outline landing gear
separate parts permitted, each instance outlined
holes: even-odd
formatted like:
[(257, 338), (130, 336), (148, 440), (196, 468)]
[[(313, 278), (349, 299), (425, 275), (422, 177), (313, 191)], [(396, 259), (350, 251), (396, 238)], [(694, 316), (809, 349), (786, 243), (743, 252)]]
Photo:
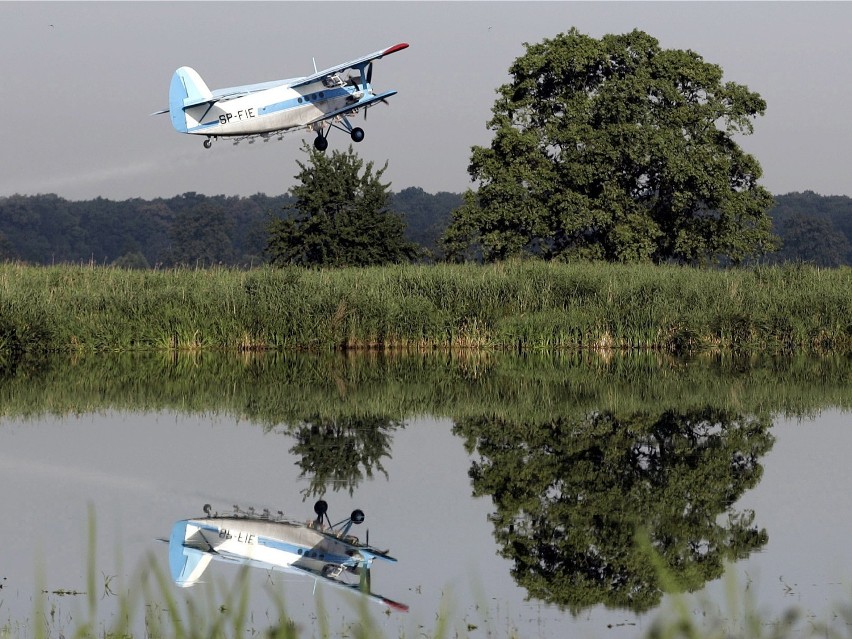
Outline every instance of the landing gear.
[(363, 129), (359, 127), (353, 127), (349, 119), (345, 116), (340, 116), (330, 121), (325, 127), (319, 122), (310, 127), (316, 132), (316, 136), (314, 140), (314, 148), (321, 152), (326, 150), (328, 146), (327, 136), (333, 127), (334, 128), (349, 134), (352, 141), (356, 143), (363, 141), (365, 134)]
[(319, 516), (324, 516), (328, 510), (328, 506), (327, 502), (323, 500), (320, 500), (315, 503), (314, 508), (314, 512)]
[(314, 511), (317, 516), (315, 522), (315, 526), (321, 529), (324, 525), (324, 521), (327, 519), (326, 515), (328, 507), (327, 502), (320, 500), (315, 503), (314, 507)]
[(352, 511), (349, 517), (333, 525), (327, 515), (328, 503), (321, 499), (316, 502), (314, 506), (314, 511), (317, 516), (315, 520), (312, 522), (311, 527), (323, 531), (327, 531), (341, 538), (346, 538), (352, 525), (359, 525), (363, 523), (365, 519), (365, 513), (360, 509), (356, 509)]
[(211, 148), (212, 144), (212, 137), (208, 137), (204, 140), (203, 144), (204, 148), (208, 149)]

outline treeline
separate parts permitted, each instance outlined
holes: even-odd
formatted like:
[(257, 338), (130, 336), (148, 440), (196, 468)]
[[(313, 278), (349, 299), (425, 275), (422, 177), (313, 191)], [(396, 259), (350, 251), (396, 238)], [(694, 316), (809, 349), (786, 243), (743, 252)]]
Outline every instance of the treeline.
[[(250, 267), (264, 263), (269, 221), (282, 216), (294, 201), (291, 195), (269, 196), (260, 193), (249, 197), (209, 196), (190, 192), (179, 196), (152, 200), (134, 199), (115, 201), (102, 198), (85, 201), (70, 201), (53, 194), (29, 196), (16, 195), (0, 199), (0, 262), (13, 260), (39, 265), (66, 263), (90, 263), (138, 268), (221, 265)], [(392, 195), (392, 210), (402, 215), (406, 223), (406, 237), (434, 255), (437, 251), (437, 241), (449, 222), (451, 211), (462, 203), (460, 195), (449, 193), (427, 194), (422, 189), (412, 187)]]
[[(209, 196), (191, 192), (179, 196), (151, 200), (135, 199), (116, 201), (101, 198), (85, 201), (70, 201), (56, 195), (14, 196), (0, 198), (0, 260), (16, 260), (31, 264), (90, 263), (138, 268), (222, 265), (248, 267), (267, 262), (265, 251), (270, 219), (283, 216), (294, 200), (291, 195), (269, 196), (260, 193), (249, 197)], [(767, 263), (804, 262), (823, 267), (852, 265), (852, 198), (844, 196), (824, 196), (808, 191), (777, 196), (772, 210), (773, 232), (782, 239), (780, 250), (763, 258)], [(392, 195), (392, 210), (401, 215), (406, 225), (405, 237), (427, 250), (425, 255), (441, 258), (439, 240), (451, 220), (453, 210), (462, 204), (462, 194), (442, 192), (431, 194), (413, 186)]]
[(775, 197), (775, 205), (771, 212), (774, 233), (782, 239), (782, 245), (778, 251), (766, 259), (771, 263), (801, 261), (827, 267), (852, 264), (852, 198), (844, 196), (821, 196), (809, 190), (802, 193), (792, 193)]

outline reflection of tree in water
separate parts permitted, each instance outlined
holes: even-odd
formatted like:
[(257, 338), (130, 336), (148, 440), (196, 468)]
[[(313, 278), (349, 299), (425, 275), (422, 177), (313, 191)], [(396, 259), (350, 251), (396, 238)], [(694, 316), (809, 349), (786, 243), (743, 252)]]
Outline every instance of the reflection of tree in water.
[(402, 421), (376, 416), (363, 417), (313, 418), (299, 424), (292, 433), (297, 442), (289, 451), (300, 458), (298, 464), (302, 472), (300, 477), (310, 477), (309, 487), (303, 493), (304, 497), (322, 496), (330, 485), (336, 491), (347, 487), (350, 496), (365, 476), (371, 479), (374, 468), (388, 477), (381, 463), (382, 457), (389, 457), (393, 432), (404, 425)]
[(743, 492), (757, 484), (763, 471), (758, 461), (773, 445), (769, 418), (744, 417), (722, 409), (709, 408), (692, 411), (625, 415), (598, 412), (579, 419), (561, 418), (545, 423), (517, 423), (495, 418), (473, 418), (458, 421), (454, 431), (465, 438), (468, 451), (481, 455), (470, 470), (475, 496), (491, 495), (497, 510), (492, 519), (502, 555), (514, 561), (513, 576), (535, 598), (570, 608), (574, 613), (598, 603), (640, 611), (654, 607), (662, 597), (657, 573), (643, 544), (636, 544), (636, 531), (642, 530), (670, 573), (683, 589), (694, 590), (722, 574), (725, 561), (744, 557), (767, 543), (767, 532), (753, 526), (754, 512), (738, 512), (732, 507)]

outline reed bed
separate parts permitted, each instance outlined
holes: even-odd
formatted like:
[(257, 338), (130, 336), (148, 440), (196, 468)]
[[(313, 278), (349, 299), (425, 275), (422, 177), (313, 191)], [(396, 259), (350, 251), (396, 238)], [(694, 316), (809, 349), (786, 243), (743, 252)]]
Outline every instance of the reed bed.
[(684, 352), (712, 349), (837, 352), (852, 351), (852, 268), (822, 269), (801, 265), (724, 270), (705, 270), (673, 266), (547, 263), (538, 261), (520, 261), (489, 265), (410, 265), (313, 271), (298, 267), (241, 270), (224, 268), (139, 271), (90, 265), (37, 267), (14, 264), (0, 265), (0, 353), (37, 351), (235, 350), (472, 349), (482, 350), (639, 349)]

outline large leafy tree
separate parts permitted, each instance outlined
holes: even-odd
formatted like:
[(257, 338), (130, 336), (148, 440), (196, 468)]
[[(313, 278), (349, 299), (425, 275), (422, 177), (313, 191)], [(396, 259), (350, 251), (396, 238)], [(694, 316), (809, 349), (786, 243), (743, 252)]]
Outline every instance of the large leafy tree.
[(488, 261), (526, 254), (562, 259), (577, 257), (626, 262), (638, 261), (704, 263), (724, 258), (734, 262), (772, 250), (774, 243), (768, 211), (772, 204), (771, 194), (757, 183), (762, 171), (755, 158), (741, 150), (733, 136), (752, 133), (754, 119), (765, 112), (765, 100), (741, 84), (722, 81), (722, 69), (689, 50), (663, 50), (656, 39), (641, 31), (595, 39), (573, 30), (531, 46), (510, 66), (511, 82), (500, 87), (488, 127), (495, 132), (490, 148), (474, 147), (468, 172), (480, 187), (468, 193), (443, 239), (447, 255), (455, 260), (479, 254)]
[(367, 266), (409, 261), (417, 257), (417, 246), (404, 238), (404, 223), (400, 216), (390, 211), (390, 185), (382, 183), (381, 178), (388, 165), (374, 171), (372, 161), (365, 164), (350, 147), (346, 153), (335, 150), (329, 156), (306, 145), (303, 150), (309, 155), (307, 163), (299, 162), (300, 172), (296, 177), (300, 182), (289, 191), (295, 198), (286, 217), (270, 222), (267, 250), (271, 262), (276, 265), (295, 264), (314, 266)]

